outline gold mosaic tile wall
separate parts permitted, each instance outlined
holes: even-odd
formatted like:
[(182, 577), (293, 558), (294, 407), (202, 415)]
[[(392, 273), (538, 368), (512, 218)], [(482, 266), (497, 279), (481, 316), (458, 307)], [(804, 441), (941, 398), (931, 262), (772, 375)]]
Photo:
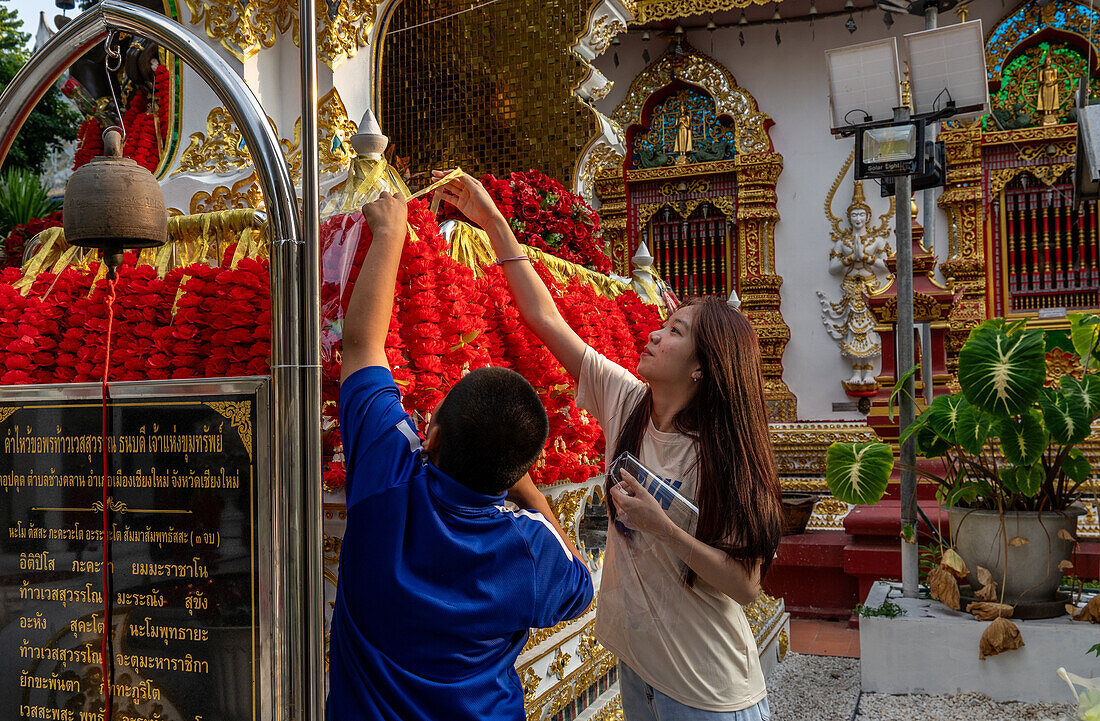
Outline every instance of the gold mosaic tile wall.
[(593, 112), (570, 93), (586, 76), (585, 66), (569, 49), (586, 28), (588, 3), (575, 0), (505, 0), (428, 25), (416, 26), (476, 6), (476, 0), (404, 0), (389, 17), (382, 43), (375, 105), (381, 109), (380, 122), (398, 156), (409, 156), (412, 173), (459, 165), (476, 176), (488, 172), (500, 175), (534, 168), (568, 184), (583, 144), (599, 131)]

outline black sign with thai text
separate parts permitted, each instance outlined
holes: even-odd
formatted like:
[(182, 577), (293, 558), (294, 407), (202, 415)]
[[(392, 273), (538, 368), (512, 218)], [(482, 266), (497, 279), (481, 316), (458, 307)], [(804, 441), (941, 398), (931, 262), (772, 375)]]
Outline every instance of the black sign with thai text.
[[(256, 379), (248, 392), (197, 396), (114, 397), (109, 406), (107, 503), (109, 644), (114, 719), (160, 719), (178, 721), (234, 721), (257, 718), (259, 656), (258, 563), (257, 484), (263, 467), (258, 456), (266, 439), (258, 423), (260, 408), (266, 408), (266, 384)], [(0, 388), (0, 719), (102, 720), (104, 705), (101, 671), (104, 622), (103, 526), (104, 522), (101, 400), (86, 391), (68, 399), (62, 385), (42, 390), (43, 399), (10, 401)]]

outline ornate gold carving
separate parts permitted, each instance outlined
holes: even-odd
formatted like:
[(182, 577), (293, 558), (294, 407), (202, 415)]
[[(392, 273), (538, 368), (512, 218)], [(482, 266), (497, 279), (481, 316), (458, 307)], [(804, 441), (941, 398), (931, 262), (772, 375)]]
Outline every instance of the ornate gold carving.
[[(761, 153), (770, 151), (772, 146), (766, 130), (771, 117), (760, 112), (754, 98), (737, 84), (731, 73), (718, 63), (683, 42), (684, 55), (675, 55), (672, 46), (634, 80), (625, 98), (611, 116), (623, 129), (641, 123), (642, 113), (646, 102), (654, 92), (678, 79), (701, 88), (714, 97), (717, 115), (729, 115), (734, 121), (738, 153)], [(698, 166), (694, 166), (694, 175), (705, 172)]]
[(621, 696), (617, 693), (614, 698), (592, 716), (590, 717), (590, 721), (623, 721), (624, 718), (621, 703)]
[(236, 0), (185, 0), (191, 12), (191, 24), (203, 23), (206, 34), (212, 39), (217, 41), (235, 57), (243, 62), (254, 56), (263, 48), (272, 48), (278, 33), (286, 33), (297, 20), (297, 3), (292, 0), (247, 0), (243, 2)]
[(605, 648), (596, 658), (583, 664), (575, 671), (555, 685), (541, 697), (526, 703), (526, 717), (531, 718), (551, 719), (567, 704), (571, 702), (613, 668), (617, 662), (616, 657)]
[(789, 635), (786, 628), (780, 631), (778, 640), (779, 648), (779, 660), (783, 661), (789, 649)]
[(597, 55), (601, 54), (606, 51), (614, 37), (626, 31), (626, 27), (621, 21), (608, 15), (604, 15), (596, 19), (592, 29), (588, 35), (588, 44)]
[[(335, 70), (342, 64), (368, 45), (369, 32), (373, 25), (377, 6), (376, 0), (327, 0), (318, 3), (318, 41), (317, 48), (318, 56), (330, 69)], [(297, 30), (294, 34), (295, 45), (298, 45), (299, 35)]]
[(206, 125), (206, 133), (197, 132), (190, 135), (190, 143), (180, 156), (179, 167), (172, 173), (207, 173), (226, 174), (253, 166), (250, 154), (235, 123), (227, 110), (220, 106), (212, 109), (207, 116)]
[(232, 187), (221, 185), (214, 188), (212, 192), (202, 191), (197, 192), (191, 199), (189, 205), (189, 214), (195, 214), (234, 209), (264, 209), (264, 201), (262, 192), (259, 186), (257, 177), (255, 173), (248, 177), (234, 183)]
[[(594, 194), (597, 174), (603, 171), (617, 171), (620, 177), (624, 159), (623, 154), (606, 143), (601, 143), (583, 157), (583, 163), (580, 175), (580, 185), (587, 193)], [(601, 209), (601, 221), (602, 219), (602, 207)]]
[(318, 118), (319, 142), (319, 163), (321, 173), (339, 173), (345, 171), (356, 153), (350, 144), (350, 139), (357, 131), (357, 124), (349, 118), (346, 109), (336, 88), (334, 87), (319, 100)]
[(756, 5), (764, 5), (769, 4), (771, 0), (637, 0), (636, 5), (635, 24), (643, 24), (657, 20), (668, 20), (729, 10), (735, 8), (744, 8)]
[(0, 423), (6, 420), (17, 411), (22, 407), (0, 407)]
[(1045, 145), (1029, 145), (1021, 147), (1017, 147), (1017, 156), (1019, 160), (1028, 161), (1033, 161), (1052, 157), (1067, 156), (1074, 156), (1076, 153), (1076, 140), (1061, 141), (1063, 142), (1052, 143)]
[(571, 654), (565, 652), (559, 647), (556, 652), (555, 659), (548, 665), (547, 669), (546, 678), (550, 678), (551, 675), (557, 675), (559, 680), (564, 679), (564, 672), (572, 658)]
[(594, 659), (604, 648), (595, 637), (593, 627), (589, 626), (582, 633), (581, 638), (578, 644), (577, 651), (582, 661), (589, 661)]
[(651, 168), (637, 168), (626, 171), (626, 178), (630, 181), (638, 181), (658, 179), (667, 179), (724, 173), (733, 171), (737, 168), (735, 159), (718, 161), (681, 166), (670, 165)]
[(854, 507), (830, 496), (826, 496), (819, 499), (815, 505), (807, 528), (823, 530), (838, 530), (843, 529), (843, 520)]
[(252, 422), (251, 418), (252, 406), (250, 399), (243, 401), (209, 401), (203, 403), (230, 421), (231, 425), (236, 429), (251, 460), (253, 454), (252, 447)]
[(533, 700), (537, 692), (538, 687), (542, 681), (542, 677), (537, 674), (532, 667), (526, 667), (520, 674), (520, 678), (523, 689), (525, 704), (529, 705)]
[(1076, 139), (1076, 126), (1064, 124), (1059, 125), (990, 132), (978, 132), (981, 146), (1014, 145), (1022, 143), (1045, 142), (1049, 143), (1067, 139)]
[(771, 423), (770, 436), (775, 452), (778, 471), (780, 475), (796, 474), (803, 475), (823, 475), (825, 471), (825, 457), (828, 446), (835, 442), (848, 443), (877, 441), (875, 431), (863, 422), (827, 423), (806, 422), (802, 423)]
[(1025, 172), (1032, 175), (1048, 186), (1052, 186), (1068, 171), (1072, 171), (1075, 163), (1060, 163), (1062, 164), (1025, 166), (1020, 166), (1000, 169), (992, 171), (990, 179), (990, 190), (993, 195), (1000, 193), (1008, 183), (1017, 176)]
[(555, 499), (548, 495), (546, 497), (552, 511), (570, 540), (577, 545), (583, 547), (577, 535), (576, 525), (578, 512), (590, 493), (590, 489), (585, 488), (574, 490), (568, 490), (560, 493)]
[(659, 188), (659, 194), (666, 196), (677, 195), (682, 193), (706, 193), (709, 189), (710, 185), (708, 181), (700, 179), (686, 185), (685, 191), (680, 191), (677, 186), (670, 183), (666, 183)]
[(1063, 376), (1070, 375), (1079, 379), (1083, 376), (1084, 370), (1076, 355), (1068, 353), (1060, 348), (1055, 347), (1046, 354), (1046, 372), (1045, 385), (1052, 386), (1059, 382)]
[[(211, 110), (206, 120), (206, 132), (191, 133), (189, 145), (181, 155), (179, 166), (173, 173), (204, 173), (229, 174), (239, 170), (254, 167), (250, 153), (238, 128), (227, 110), (219, 106)], [(349, 117), (338, 91), (334, 87), (319, 100), (318, 119), (318, 131), (319, 163), (321, 172), (332, 174), (344, 172), (354, 154), (349, 141), (358, 127)], [(300, 178), (301, 156), (301, 118), (294, 123), (292, 139), (280, 138), (280, 146), (290, 167), (292, 180)], [(200, 203), (210, 203), (214, 193), (208, 198), (199, 198)], [(269, 119), (278, 134), (278, 127)]]

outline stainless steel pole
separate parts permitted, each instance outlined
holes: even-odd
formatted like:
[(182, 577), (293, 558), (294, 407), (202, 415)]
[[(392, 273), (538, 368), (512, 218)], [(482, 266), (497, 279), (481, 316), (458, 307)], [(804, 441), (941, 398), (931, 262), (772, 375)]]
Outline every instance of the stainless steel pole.
[[(896, 373), (905, 374), (914, 364), (913, 275), (912, 268), (911, 175), (898, 176), (896, 183), (897, 288), (897, 354)], [(903, 594), (907, 597), (916, 598), (918, 586), (918, 554), (915, 531), (916, 525), (916, 482), (913, 466), (915, 459), (914, 440), (910, 438), (900, 446), (900, 481), (902, 538), (901, 549)], [(899, 432), (903, 432), (915, 419), (915, 382), (910, 376), (903, 385), (900, 395), (900, 407)], [(909, 122), (910, 110), (906, 105), (894, 110), (894, 121), (898, 123)], [(914, 529), (909, 541), (905, 537), (905, 529)]]
[[(925, 245), (935, 251), (936, 233), (937, 207), (936, 203), (937, 191), (936, 187), (923, 190), (923, 221)], [(938, 8), (935, 3), (928, 3), (925, 14), (925, 30), (934, 29), (938, 27)], [(935, 144), (937, 137), (939, 122), (927, 123), (926, 132), (926, 140)], [(926, 376), (922, 372), (922, 377)]]
[(301, 72), (302, 162), (302, 228), (300, 293), (299, 300), (301, 331), (300, 342), (301, 438), (303, 475), (294, 482), (300, 486), (302, 496), (300, 538), (302, 552), (300, 613), (305, 667), (300, 677), (304, 684), (300, 718), (312, 721), (324, 721), (324, 609), (322, 555), (321, 433), (320, 306), (319, 297), (319, 227), (320, 223), (316, 21), (316, 3), (312, 0), (299, 0), (299, 40)]

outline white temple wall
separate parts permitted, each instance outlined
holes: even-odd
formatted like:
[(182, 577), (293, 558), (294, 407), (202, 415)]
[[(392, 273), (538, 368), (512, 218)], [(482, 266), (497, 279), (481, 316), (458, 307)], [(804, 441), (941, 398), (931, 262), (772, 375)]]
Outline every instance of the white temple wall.
[[(769, 133), (776, 151), (784, 157), (784, 168), (777, 185), (779, 220), (775, 228), (776, 273), (783, 277), (781, 311), (792, 333), (783, 357), (784, 380), (796, 396), (799, 420), (860, 420), (865, 417), (857, 412), (833, 412), (832, 403), (850, 401), (840, 382), (851, 374), (851, 365), (841, 358), (838, 344), (826, 333), (816, 292), (820, 290), (833, 300), (840, 297), (840, 278), (829, 273), (830, 225), (823, 208), (827, 194), (853, 147), (853, 139), (836, 140), (829, 132), (830, 120), (824, 51), (895, 35), (903, 53), (903, 34), (924, 30), (924, 18), (897, 16), (893, 28), (885, 28), (880, 10), (854, 14), (858, 29), (851, 35), (844, 26), (847, 15), (815, 21), (813, 28), (806, 22), (744, 28), (745, 46), (738, 44), (738, 27), (688, 31), (687, 42), (724, 65), (775, 122)], [(647, 47), (653, 60), (660, 56), (667, 44), (656, 36), (644, 43), (637, 31), (620, 37), (617, 68), (610, 51), (595, 59), (593, 64), (616, 84), (606, 98), (596, 104), (597, 109), (610, 116), (646, 65), (641, 52)], [(933, 248), (941, 261), (946, 259), (947, 242), (946, 216), (937, 208)], [(986, 14), (971, 13), (970, 19), (982, 18), (985, 33), (1014, 8), (977, 4)], [(874, 215), (873, 222), (890, 208), (888, 199), (880, 198), (877, 184), (867, 180), (863, 186)], [(852, 179), (850, 171), (833, 200), (833, 214), (842, 218), (852, 197)], [(923, 223), (924, 207), (922, 193), (917, 193), (918, 220)], [(943, 25), (959, 22), (952, 11), (940, 17)], [(778, 47), (774, 41), (777, 27), (783, 40)]]

